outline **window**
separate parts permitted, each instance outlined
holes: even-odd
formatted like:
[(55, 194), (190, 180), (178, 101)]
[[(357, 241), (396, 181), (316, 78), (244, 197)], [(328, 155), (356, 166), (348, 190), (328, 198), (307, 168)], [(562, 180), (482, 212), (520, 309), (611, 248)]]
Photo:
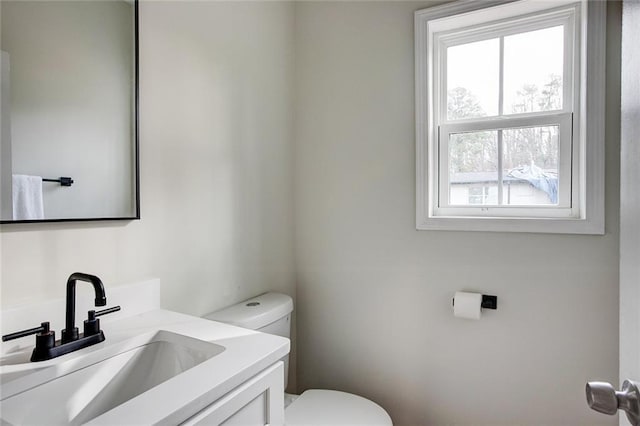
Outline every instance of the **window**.
[(604, 135), (604, 2), (570, 1), (543, 2), (532, 0), (515, 1), (459, 2), (416, 12), (417, 229), (491, 230), (537, 232), (604, 233), (603, 179)]
[(495, 204), (495, 200), (497, 195), (496, 187), (484, 186), (469, 186), (468, 189), (468, 204), (477, 204), (488, 205)]

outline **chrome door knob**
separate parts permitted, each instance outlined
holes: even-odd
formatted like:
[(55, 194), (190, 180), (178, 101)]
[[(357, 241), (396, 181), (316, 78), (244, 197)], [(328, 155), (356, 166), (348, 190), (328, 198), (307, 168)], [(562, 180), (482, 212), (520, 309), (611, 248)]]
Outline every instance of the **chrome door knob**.
[(588, 382), (586, 386), (586, 394), (587, 402), (590, 408), (601, 413), (612, 415), (616, 414), (618, 410), (618, 401), (615, 388), (610, 383), (604, 382)]
[(624, 380), (621, 392), (616, 390), (611, 384), (604, 382), (588, 382), (586, 386), (586, 396), (589, 407), (596, 411), (606, 414), (613, 415), (620, 409), (625, 411), (630, 422), (634, 426), (640, 426), (640, 393), (636, 383), (628, 380)]

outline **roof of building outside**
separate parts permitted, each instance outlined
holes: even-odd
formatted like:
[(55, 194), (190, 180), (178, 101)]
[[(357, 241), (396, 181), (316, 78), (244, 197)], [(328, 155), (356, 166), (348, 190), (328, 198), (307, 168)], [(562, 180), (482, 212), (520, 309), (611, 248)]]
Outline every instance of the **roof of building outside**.
[[(451, 184), (460, 184), (483, 183), (498, 183), (498, 176), (497, 172), (464, 172), (462, 173), (454, 173), (450, 181)], [(513, 182), (530, 183), (528, 180), (524, 179), (515, 178), (506, 174), (503, 177), (503, 182)], [(545, 171), (545, 173), (553, 173), (553, 171)]]

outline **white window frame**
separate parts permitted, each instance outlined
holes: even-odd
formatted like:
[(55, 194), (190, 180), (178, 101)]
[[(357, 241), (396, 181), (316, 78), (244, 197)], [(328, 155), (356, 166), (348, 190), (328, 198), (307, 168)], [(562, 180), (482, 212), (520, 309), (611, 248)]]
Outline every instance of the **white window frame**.
[[(416, 225), (418, 230), (453, 230), (604, 234), (604, 75), (606, 2), (581, 0), (557, 0), (553, 2), (534, 0), (492, 0), (481, 2), (464, 0), (415, 12), (416, 94)], [(489, 118), (446, 121), (446, 95), (440, 74), (446, 70), (446, 50), (448, 46), (551, 27), (563, 24), (565, 33), (562, 110), (519, 114)], [(448, 142), (450, 133), (557, 125), (560, 137), (559, 192), (561, 196), (557, 206), (451, 206), (448, 202)], [(502, 104), (502, 89), (499, 98)]]

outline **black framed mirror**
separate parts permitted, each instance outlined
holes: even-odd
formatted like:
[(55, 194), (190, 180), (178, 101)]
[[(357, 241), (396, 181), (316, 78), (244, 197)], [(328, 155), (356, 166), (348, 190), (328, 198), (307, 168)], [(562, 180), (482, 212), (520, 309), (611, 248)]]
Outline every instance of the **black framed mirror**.
[(139, 162), (139, 127), (138, 0), (0, 0), (1, 33), (0, 44), (1, 87), (0, 200), (0, 224), (140, 219)]

